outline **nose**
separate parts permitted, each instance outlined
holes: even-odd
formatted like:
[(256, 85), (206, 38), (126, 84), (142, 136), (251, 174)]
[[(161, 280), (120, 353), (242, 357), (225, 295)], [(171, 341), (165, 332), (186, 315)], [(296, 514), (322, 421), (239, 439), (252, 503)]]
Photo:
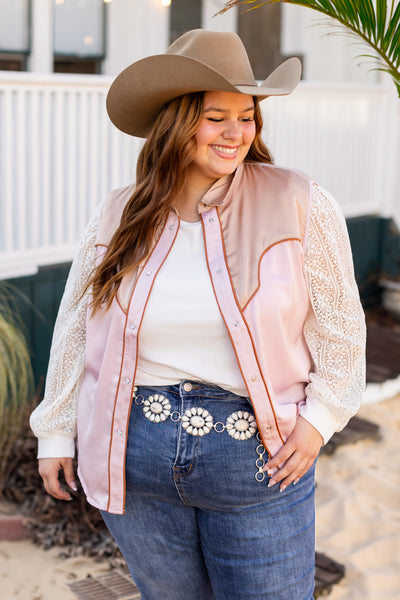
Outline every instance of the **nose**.
[(237, 140), (241, 138), (241, 130), (239, 124), (236, 120), (230, 120), (226, 122), (226, 126), (224, 131), (223, 134), (224, 139), (231, 140)]

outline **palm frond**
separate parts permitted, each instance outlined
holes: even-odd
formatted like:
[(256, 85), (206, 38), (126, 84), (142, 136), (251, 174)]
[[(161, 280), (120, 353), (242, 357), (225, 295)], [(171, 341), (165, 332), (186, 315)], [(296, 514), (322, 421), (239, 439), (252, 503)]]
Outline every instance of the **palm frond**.
[(376, 69), (385, 71), (391, 75), (400, 98), (400, 0), (260, 0), (228, 0), (220, 13), (224, 12), (234, 7), (239, 6), (246, 8), (245, 12), (264, 6), (280, 2), (310, 8), (336, 20), (350, 32), (354, 33), (364, 42), (373, 48), (379, 63)]

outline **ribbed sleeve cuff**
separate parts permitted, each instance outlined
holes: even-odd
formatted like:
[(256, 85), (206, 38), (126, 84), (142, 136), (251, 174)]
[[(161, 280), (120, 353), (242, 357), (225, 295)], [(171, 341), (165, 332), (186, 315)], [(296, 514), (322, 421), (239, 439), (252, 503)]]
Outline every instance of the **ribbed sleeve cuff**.
[(64, 458), (69, 457), (73, 458), (75, 455), (75, 442), (74, 438), (70, 438), (62, 435), (54, 435), (48, 438), (38, 438), (38, 453), (37, 458)]
[(326, 444), (335, 432), (343, 428), (343, 425), (338, 422), (334, 415), (327, 406), (314, 398), (308, 397), (305, 405), (300, 408), (300, 415), (316, 428), (323, 438), (324, 440), (324, 444)]

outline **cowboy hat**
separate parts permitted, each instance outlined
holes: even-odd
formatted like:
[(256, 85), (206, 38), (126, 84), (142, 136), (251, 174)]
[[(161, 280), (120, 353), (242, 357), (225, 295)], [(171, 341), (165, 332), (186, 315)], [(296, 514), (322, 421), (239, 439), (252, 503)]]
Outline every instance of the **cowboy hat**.
[(290, 58), (277, 67), (260, 86), (255, 80), (245, 48), (239, 36), (232, 32), (216, 32), (198, 29), (187, 32), (176, 40), (167, 50), (165, 54), (150, 56), (134, 63), (121, 72), (111, 84), (106, 101), (107, 112), (114, 125), (123, 132), (139, 137), (147, 137), (152, 126), (162, 106), (174, 98), (191, 92), (211, 90), (248, 94), (263, 99), (267, 97), (290, 94), (297, 85), (301, 76), (301, 64), (298, 58)]

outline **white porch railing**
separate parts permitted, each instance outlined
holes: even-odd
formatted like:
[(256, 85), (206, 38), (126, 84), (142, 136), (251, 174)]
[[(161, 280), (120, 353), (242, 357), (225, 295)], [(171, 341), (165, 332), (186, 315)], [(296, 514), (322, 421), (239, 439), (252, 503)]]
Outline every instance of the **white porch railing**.
[[(120, 133), (109, 123), (105, 108), (105, 98), (110, 79), (99, 76), (36, 75), (0, 73), (0, 279), (33, 273), (41, 266), (70, 261), (86, 223), (106, 193), (113, 188), (133, 182), (135, 174), (135, 163), (141, 141)], [(390, 88), (342, 86), (317, 86), (302, 83), (293, 96), (267, 100), (263, 105), (266, 127), (266, 139), (278, 163), (305, 171), (336, 195), (346, 215), (377, 213), (400, 216), (399, 187), (399, 145), (400, 103)]]

